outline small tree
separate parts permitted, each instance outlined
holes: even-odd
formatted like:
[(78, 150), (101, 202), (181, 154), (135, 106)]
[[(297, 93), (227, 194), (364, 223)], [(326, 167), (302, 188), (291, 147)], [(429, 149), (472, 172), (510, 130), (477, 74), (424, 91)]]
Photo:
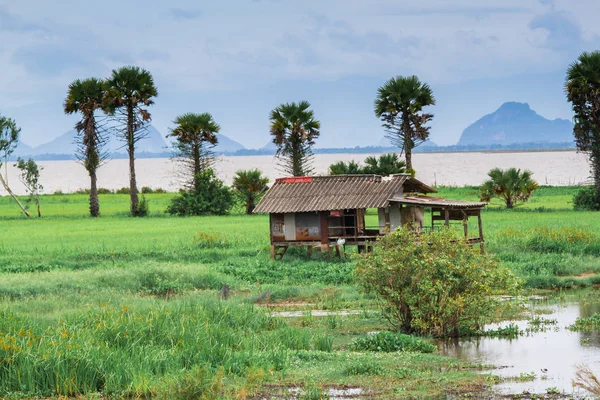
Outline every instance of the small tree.
[(495, 168), (487, 172), (490, 179), (484, 182), (480, 188), (481, 197), (481, 201), (489, 202), (494, 197), (499, 197), (504, 200), (506, 207), (510, 209), (529, 200), (535, 190), (539, 188), (537, 182), (532, 179), (533, 172), (526, 170), (522, 171), (513, 167), (506, 170)]
[(174, 197), (167, 208), (166, 212), (172, 215), (187, 216), (212, 215), (222, 215), (227, 214), (233, 204), (233, 196), (231, 191), (221, 180), (217, 179), (212, 169), (206, 169), (198, 173), (196, 180), (199, 184), (190, 190), (181, 189), (178, 196)]
[(267, 190), (269, 179), (261, 175), (261, 170), (255, 169), (250, 170), (241, 170), (236, 172), (236, 175), (233, 179), (233, 187), (245, 205), (246, 211), (247, 214), (251, 214), (260, 198)]
[(208, 168), (211, 168), (214, 162), (214, 155), (211, 149), (219, 142), (216, 134), (220, 131), (220, 127), (213, 119), (212, 115), (208, 113), (197, 114), (191, 113), (187, 113), (177, 117), (174, 123), (177, 125), (166, 138), (174, 138), (173, 147), (174, 151), (173, 158), (183, 163), (186, 170), (186, 183), (192, 187), (197, 187), (198, 183), (196, 179), (201, 171)]
[(418, 234), (413, 230), (406, 228), (396, 231), (380, 239), (372, 252), (359, 256), (356, 276), (359, 282), (368, 292), (376, 294), (384, 306), (384, 313), (393, 326), (405, 332), (445, 337), (473, 333), (491, 321), (501, 302), (491, 295), (511, 291), (517, 288), (518, 281), (508, 269), (499, 265), (491, 256), (481, 254), (470, 246), (460, 237), (448, 229), (427, 233)]
[(415, 76), (406, 77), (398, 76), (387, 81), (383, 86), (379, 88), (375, 102), (375, 115), (381, 119), (383, 126), (387, 133), (386, 135), (394, 145), (400, 148), (405, 153), (407, 169), (413, 169), (412, 160), (412, 150), (429, 138), (430, 127), (426, 124), (433, 119), (433, 114), (423, 113), (423, 107), (435, 105), (435, 100), (432, 90), (427, 84), (422, 82)]
[(38, 167), (37, 163), (31, 158), (26, 161), (20, 158), (15, 165), (20, 171), (19, 179), (28, 191), (29, 195), (28, 201), (34, 201), (36, 205), (38, 217), (41, 217), (41, 211), (39, 197), (40, 193), (43, 189), (43, 187), (39, 182), (40, 172), (44, 167)]
[(284, 171), (289, 174), (295, 176), (300, 176), (309, 175), (313, 171), (310, 163), (312, 156), (312, 148), (315, 143), (315, 139), (319, 137), (320, 122), (316, 120), (313, 112), (310, 108), (310, 103), (306, 101), (302, 101), (299, 103), (291, 103), (283, 104), (271, 111), (270, 120), (271, 126), (270, 130), (273, 137), (273, 142), (277, 148), (276, 157), (280, 158), (280, 164)]
[[(18, 143), (20, 131), (14, 120), (6, 117), (0, 116), (0, 169), (2, 166), (3, 160), (7, 160), (9, 156), (13, 153)], [(25, 215), (29, 217), (30, 215), (25, 207), (21, 203), (12, 191), (0, 172), (0, 182), (8, 193), (18, 205)]]

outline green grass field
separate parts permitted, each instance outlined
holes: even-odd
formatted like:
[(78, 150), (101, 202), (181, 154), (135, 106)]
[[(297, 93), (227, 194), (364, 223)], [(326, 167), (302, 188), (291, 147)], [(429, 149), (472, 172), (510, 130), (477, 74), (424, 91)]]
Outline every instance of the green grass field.
[[(349, 352), (348, 344), (369, 332), (388, 328), (372, 299), (354, 287), (352, 259), (328, 260), (316, 253), (310, 260), (303, 251), (289, 251), (282, 262), (269, 260), (268, 216), (234, 214), (221, 217), (170, 218), (163, 211), (173, 194), (149, 194), (151, 217), (138, 219), (127, 217), (128, 195), (100, 195), (102, 218), (87, 218), (87, 195), (42, 196), (42, 219), (22, 217), (10, 198), (0, 198), (0, 222), (3, 234), (0, 250), (0, 397), (97, 396), (107, 397), (210, 398), (285, 398), (285, 388), (303, 387), (303, 398), (326, 398), (327, 389), (352, 386), (368, 391), (375, 398), (435, 398), (444, 393), (478, 392), (498, 381), (494, 376), (474, 374), (479, 367), (434, 354)], [(487, 249), (523, 279), (526, 290), (560, 287), (582, 287), (600, 283), (600, 213), (573, 212), (571, 200), (578, 188), (542, 188), (527, 204), (515, 210), (506, 210), (495, 200), (483, 215)], [(475, 201), (478, 192), (473, 188), (440, 188), (440, 196)], [(361, 310), (357, 315), (313, 317), (309, 310)], [(303, 311), (302, 318), (272, 318), (268, 313), (285, 309)], [(231, 299), (219, 300), (216, 294), (225, 284), (231, 288)]]

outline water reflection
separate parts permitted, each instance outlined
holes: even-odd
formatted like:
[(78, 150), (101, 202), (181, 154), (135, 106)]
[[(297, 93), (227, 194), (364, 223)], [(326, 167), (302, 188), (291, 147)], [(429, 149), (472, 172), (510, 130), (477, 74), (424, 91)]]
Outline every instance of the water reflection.
[[(595, 302), (569, 302), (559, 305), (544, 305), (543, 308), (552, 310), (553, 314), (542, 317), (557, 320), (557, 324), (545, 326), (546, 331), (530, 333), (512, 340), (500, 338), (484, 338), (461, 340), (451, 340), (439, 343), (440, 353), (480, 364), (493, 365), (494, 369), (487, 371), (499, 376), (511, 379), (501, 384), (496, 388), (502, 393), (519, 393), (526, 391), (533, 393), (546, 393), (547, 389), (553, 388), (566, 393), (582, 393), (572, 388), (572, 383), (576, 370), (576, 365), (582, 363), (588, 364), (593, 371), (600, 375), (600, 334), (572, 332), (566, 328), (580, 316), (589, 316), (600, 311), (600, 305), (596, 296)], [(528, 328), (528, 321), (513, 321), (522, 331)], [(491, 328), (506, 326), (508, 322), (490, 327)]]

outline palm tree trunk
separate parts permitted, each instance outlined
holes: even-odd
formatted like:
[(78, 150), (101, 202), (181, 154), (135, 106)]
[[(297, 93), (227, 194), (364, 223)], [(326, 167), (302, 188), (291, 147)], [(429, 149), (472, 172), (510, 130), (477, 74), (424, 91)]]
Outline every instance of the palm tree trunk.
[(292, 175), (295, 176), (300, 176), (304, 175), (303, 173), (301, 156), (299, 146), (297, 143), (293, 143), (292, 146)]
[(199, 184), (198, 179), (198, 173), (199, 175), (201, 169), (200, 162), (200, 144), (195, 141), (194, 140), (193, 147), (193, 164), (194, 162), (193, 168), (193, 172), (194, 176), (193, 177), (193, 181), (194, 189), (198, 189)]
[(21, 209), (26, 216), (30, 218), (30, 215), (23, 205), (13, 193), (5, 181), (1, 174), (0, 175), (0, 181), (5, 189)]
[(129, 164), (130, 186), (130, 211), (132, 216), (136, 216), (138, 207), (139, 200), (137, 191), (137, 187), (135, 169), (135, 147), (134, 114), (133, 107), (128, 106), (127, 113), (127, 136), (128, 148)]
[(89, 173), (90, 177), (90, 196), (89, 200), (90, 210), (90, 215), (93, 217), (99, 217), (100, 215), (99, 206), (99, 202), (97, 186), (97, 177), (95, 171), (92, 171)]
[(402, 113), (402, 130), (404, 153), (405, 151), (406, 166), (407, 170), (412, 168), (412, 148), (411, 131), (409, 115), (407, 111)]

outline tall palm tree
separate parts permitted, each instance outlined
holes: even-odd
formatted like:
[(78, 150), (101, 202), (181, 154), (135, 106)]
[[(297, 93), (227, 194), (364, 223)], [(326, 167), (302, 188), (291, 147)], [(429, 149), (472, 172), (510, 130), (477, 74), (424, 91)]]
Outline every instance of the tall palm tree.
[(198, 181), (197, 177), (198, 173), (207, 168), (211, 167), (213, 160), (213, 155), (211, 150), (218, 142), (217, 134), (220, 130), (220, 126), (214, 120), (210, 113), (194, 114), (196, 113), (187, 113), (177, 117), (174, 122), (177, 126), (167, 136), (175, 139), (174, 144), (175, 154), (175, 158), (182, 159), (192, 176), (190, 180), (194, 188), (198, 188)]
[(302, 101), (298, 103), (289, 103), (283, 104), (271, 111), (270, 120), (271, 125), (270, 130), (273, 137), (273, 142), (277, 148), (276, 156), (280, 159), (280, 164), (284, 171), (294, 176), (301, 176), (310, 174), (313, 170), (309, 164), (312, 156), (312, 147), (320, 134), (320, 122), (315, 119), (314, 113), (310, 108), (310, 103), (306, 101)]
[(126, 66), (112, 71), (112, 75), (107, 81), (107, 89), (104, 96), (103, 107), (106, 113), (112, 116), (117, 116), (116, 120), (123, 124), (123, 128), (119, 134), (120, 138), (125, 141), (129, 158), (130, 196), (130, 209), (132, 217), (140, 215), (138, 208), (139, 201), (137, 187), (135, 168), (135, 143), (146, 136), (145, 126), (152, 119), (147, 107), (154, 104), (153, 98), (159, 95), (150, 71), (133, 66)]
[(78, 146), (77, 152), (78, 157), (88, 172), (90, 179), (90, 187), (89, 208), (91, 217), (96, 217), (100, 216), (100, 209), (97, 186), (97, 171), (104, 157), (102, 149), (105, 140), (100, 131), (96, 117), (96, 113), (102, 108), (102, 103), (107, 83), (103, 80), (95, 78), (90, 78), (83, 80), (75, 80), (69, 86), (67, 94), (64, 103), (64, 112), (67, 114), (81, 113), (81, 120), (76, 123), (75, 128), (78, 133), (76, 141)]
[(592, 169), (597, 200), (600, 201), (600, 51), (582, 53), (578, 59), (568, 69), (565, 85), (565, 89), (568, 101), (572, 103), (572, 108), (574, 112), (574, 134), (577, 147), (579, 151), (588, 152)]
[(423, 113), (423, 108), (427, 106), (436, 105), (432, 90), (427, 84), (420, 81), (417, 76), (404, 77), (398, 76), (387, 81), (378, 91), (374, 109), (376, 116), (382, 120), (383, 126), (386, 130), (388, 138), (405, 153), (407, 169), (413, 169), (412, 160), (412, 149), (428, 139), (430, 129), (426, 124), (433, 119), (433, 114)]
[(247, 214), (252, 214), (257, 202), (263, 194), (267, 191), (269, 179), (265, 177), (263, 177), (261, 171), (257, 169), (253, 169), (249, 170), (241, 170), (236, 172), (236, 175), (233, 180), (233, 187), (244, 201)]
[(334, 163), (329, 166), (329, 175), (338, 175), (359, 174), (363, 174), (363, 168), (360, 164), (353, 160), (347, 162), (341, 161)]
[(484, 182), (480, 188), (481, 197), (481, 201), (490, 201), (492, 197), (499, 197), (503, 199), (508, 209), (513, 208), (520, 203), (526, 202), (532, 195), (534, 190), (538, 189), (538, 185), (536, 181), (532, 179), (533, 172), (526, 170), (522, 171), (513, 167), (506, 170), (495, 168), (487, 172), (490, 179)]

